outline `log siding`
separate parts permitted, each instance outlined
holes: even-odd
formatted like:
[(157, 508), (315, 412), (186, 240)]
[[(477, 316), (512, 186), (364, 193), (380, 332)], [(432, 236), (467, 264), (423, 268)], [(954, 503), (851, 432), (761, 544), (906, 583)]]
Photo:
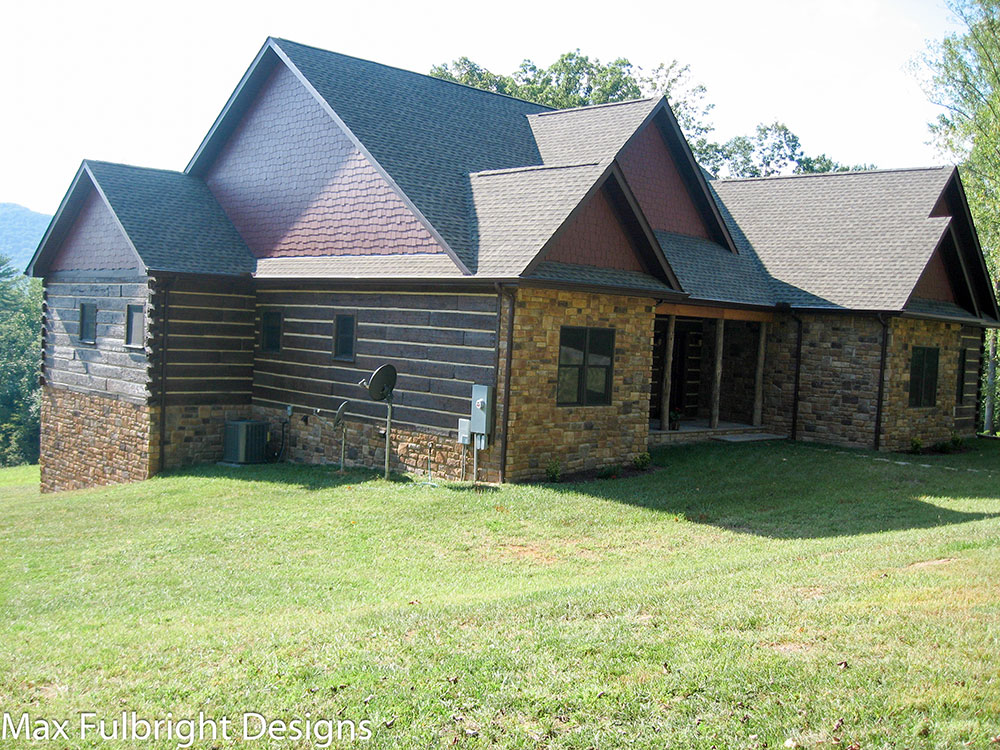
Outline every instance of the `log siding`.
[[(270, 286), (258, 280), (253, 393), (254, 403), (263, 407), (292, 407), (304, 410), (333, 411), (344, 399), (351, 402), (348, 410), (354, 420), (379, 421), (385, 418), (385, 406), (372, 402), (358, 383), (382, 363), (395, 364), (399, 374), (395, 392), (394, 423), (451, 434), (456, 430), (458, 418), (468, 416), (472, 384), (496, 385), (496, 335), (498, 306), (496, 294), (485, 292), (332, 291), (327, 288), (289, 288), (288, 282), (274, 281)], [(356, 335), (354, 361), (335, 358), (333, 352), (334, 320), (337, 314), (355, 315)], [(261, 310), (279, 310), (283, 315), (282, 343), (279, 352), (261, 352), (259, 343)]]

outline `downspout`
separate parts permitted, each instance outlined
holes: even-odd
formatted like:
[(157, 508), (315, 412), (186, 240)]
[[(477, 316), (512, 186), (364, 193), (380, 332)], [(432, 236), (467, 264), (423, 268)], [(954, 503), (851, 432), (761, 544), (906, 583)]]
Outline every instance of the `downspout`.
[(885, 380), (885, 375), (887, 363), (887, 353), (889, 320), (884, 313), (878, 313), (878, 319), (882, 327), (881, 348), (879, 375), (879, 380), (875, 420), (874, 451), (880, 450)]
[(505, 482), (507, 455), (510, 393), (515, 307), (515, 293), (511, 290), (505, 290), (501, 287), (501, 300), (505, 295), (509, 302), (506, 338), (506, 347), (504, 381), (503, 390), (502, 429), (503, 428), (499, 472), (499, 480), (501, 484)]
[(174, 280), (174, 277), (166, 277), (163, 282), (162, 328), (161, 337), (162, 335), (160, 358), (160, 382), (159, 405), (160, 409), (159, 430), (159, 473), (165, 470), (166, 409), (166, 401), (167, 383), (166, 376), (169, 318), (169, 302), (170, 288)]

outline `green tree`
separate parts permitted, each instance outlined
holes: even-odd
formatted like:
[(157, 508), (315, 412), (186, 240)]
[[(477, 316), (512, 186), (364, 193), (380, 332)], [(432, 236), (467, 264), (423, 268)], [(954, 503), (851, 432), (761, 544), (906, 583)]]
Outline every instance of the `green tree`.
[[(930, 45), (929, 51), (917, 64), (917, 72), (924, 74), (925, 89), (931, 101), (945, 109), (930, 126), (933, 143), (958, 163), (972, 212), (994, 284), (1000, 271), (1000, 0), (950, 0), (948, 6), (961, 25), (961, 29)], [(987, 338), (988, 380), (984, 393), (987, 431), (993, 431), (998, 395), (995, 374), (997, 363), (997, 332), (991, 329)]]
[(634, 66), (624, 57), (606, 64), (577, 50), (562, 55), (549, 67), (541, 67), (530, 60), (524, 60), (512, 75), (496, 74), (466, 57), (432, 67), (430, 75), (557, 108), (567, 108), (624, 101), (655, 95), (665, 96), (697, 159), (713, 173), (727, 177), (755, 177), (789, 173), (848, 171), (874, 168), (870, 165), (844, 165), (822, 154), (811, 158), (802, 151), (798, 137), (783, 123), (760, 124), (753, 135), (735, 137), (721, 144), (710, 139), (715, 129), (709, 117), (714, 105), (707, 101), (707, 89), (693, 79), (690, 68), (675, 59), (648, 71)]
[(29, 280), (20, 276), (6, 257), (0, 255), (0, 466), (37, 461), (39, 452), (39, 396), (38, 379), (40, 352), (41, 285), (37, 280)]

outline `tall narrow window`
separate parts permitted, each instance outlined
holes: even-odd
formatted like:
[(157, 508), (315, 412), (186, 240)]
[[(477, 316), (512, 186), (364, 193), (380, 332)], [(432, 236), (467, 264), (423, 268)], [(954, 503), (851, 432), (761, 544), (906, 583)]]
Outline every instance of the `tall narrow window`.
[(145, 311), (143, 305), (128, 305), (126, 316), (126, 329), (125, 346), (131, 348), (143, 348), (145, 344)]
[(606, 405), (611, 403), (611, 391), (614, 349), (614, 329), (572, 327), (566, 326), (561, 328), (557, 388), (557, 405)]
[(79, 341), (86, 343), (96, 343), (96, 317), (97, 311), (96, 304), (90, 303), (81, 303), (79, 309)]
[(909, 407), (930, 407), (936, 405), (936, 398), (938, 375), (939, 349), (935, 347), (920, 347), (914, 346), (912, 350), (910, 377), (909, 402)]
[(964, 405), (965, 399), (965, 387), (967, 360), (967, 350), (964, 348), (960, 350), (959, 356), (957, 376), (956, 399), (956, 404), (960, 406)]
[(353, 361), (355, 353), (355, 316), (350, 314), (336, 314), (334, 325), (334, 334), (333, 355), (335, 359), (349, 361)]
[(264, 310), (261, 315), (261, 340), (260, 347), (262, 352), (272, 353), (280, 351), (281, 346), (282, 324), (282, 316), (280, 312), (272, 310)]

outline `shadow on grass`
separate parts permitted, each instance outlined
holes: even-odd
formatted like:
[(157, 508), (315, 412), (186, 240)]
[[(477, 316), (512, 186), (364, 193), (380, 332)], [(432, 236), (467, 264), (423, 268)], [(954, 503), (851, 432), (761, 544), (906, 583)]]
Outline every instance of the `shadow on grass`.
[(874, 462), (862, 454), (838, 455), (835, 451), (784, 443), (767, 445), (759, 443), (742, 445), (709, 444), (673, 447), (656, 453), (655, 462), (661, 470), (628, 479), (540, 485), (656, 511), (671, 519), (680, 518), (737, 532), (780, 539), (848, 536), (952, 525), (999, 517), (999, 512), (972, 512), (945, 507), (956, 498), (990, 501), (1000, 501), (987, 476)]
[[(159, 474), (160, 477), (223, 478), (232, 480), (274, 484), (312, 491), (317, 491), (372, 482), (384, 482), (382, 472), (364, 468), (351, 467), (340, 473), (338, 465), (309, 465), (280, 462), (276, 463), (237, 466), (217, 464), (202, 464), (170, 470)], [(412, 485), (415, 481), (410, 476), (392, 473), (389, 480), (391, 484)]]

